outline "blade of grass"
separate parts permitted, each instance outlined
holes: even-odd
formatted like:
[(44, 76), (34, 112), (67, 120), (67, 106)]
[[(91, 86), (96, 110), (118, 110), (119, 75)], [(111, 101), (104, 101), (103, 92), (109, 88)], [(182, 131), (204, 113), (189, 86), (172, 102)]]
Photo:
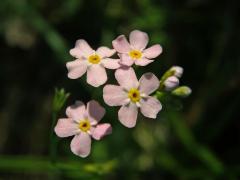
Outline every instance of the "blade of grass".
[(111, 172), (115, 169), (117, 164), (116, 160), (111, 160), (106, 162), (100, 163), (81, 163), (80, 161), (68, 160), (61, 160), (59, 161), (54, 165), (49, 161), (47, 157), (25, 156), (12, 156), (8, 155), (10, 156), (0, 156), (0, 171), (11, 172), (20, 173), (24, 172), (31, 173), (55, 174), (56, 174), (60, 173), (60, 169), (62, 171), (71, 172), (78, 176), (85, 175), (93, 174), (98, 175), (103, 175)]
[(208, 148), (201, 144), (196, 141), (192, 133), (185, 123), (183, 119), (179, 113), (175, 112), (168, 112), (169, 119), (171, 122), (171, 124), (176, 135), (180, 142), (183, 144), (187, 151), (188, 151), (195, 156), (211, 171), (217, 175), (222, 174), (224, 171), (224, 167), (222, 163)]

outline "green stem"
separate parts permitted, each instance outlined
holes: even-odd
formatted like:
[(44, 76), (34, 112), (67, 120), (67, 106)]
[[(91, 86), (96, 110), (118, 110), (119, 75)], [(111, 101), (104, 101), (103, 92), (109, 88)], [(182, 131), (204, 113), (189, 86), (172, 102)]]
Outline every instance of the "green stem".
[(57, 144), (58, 140), (55, 134), (54, 133), (54, 127), (56, 123), (57, 119), (57, 114), (59, 114), (55, 111), (53, 111), (52, 116), (52, 123), (50, 133), (51, 133), (50, 136), (49, 153), (50, 151), (50, 159), (53, 165), (54, 164), (56, 163), (57, 155)]

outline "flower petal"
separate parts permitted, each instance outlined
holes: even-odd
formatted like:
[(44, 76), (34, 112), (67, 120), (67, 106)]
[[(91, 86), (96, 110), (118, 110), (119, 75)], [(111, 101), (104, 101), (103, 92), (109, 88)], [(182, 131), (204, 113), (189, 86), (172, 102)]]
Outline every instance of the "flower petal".
[(84, 103), (80, 101), (76, 101), (74, 105), (69, 106), (66, 110), (66, 114), (68, 117), (73, 119), (74, 121), (79, 122), (79, 120), (84, 119), (85, 117), (85, 111), (86, 111)]
[(121, 60), (119, 59), (105, 58), (107, 59), (102, 59), (101, 63), (102, 63), (105, 68), (110, 69), (116, 69), (120, 67), (119, 61)]
[(153, 62), (153, 60), (150, 60), (146, 58), (142, 58), (138, 60), (135, 60), (135, 64), (139, 66), (145, 66)]
[(112, 44), (115, 50), (120, 53), (128, 53), (130, 50), (130, 45), (127, 40), (125, 36), (123, 35), (118, 36), (114, 41), (113, 39)]
[(148, 95), (152, 93), (156, 90), (158, 89), (160, 83), (158, 78), (152, 73), (147, 73), (143, 74), (139, 81), (140, 84), (139, 87), (140, 92), (145, 94)]
[(96, 51), (96, 55), (97, 53), (100, 57), (101, 55), (101, 58), (110, 57), (117, 51), (115, 49), (111, 49), (107, 47), (101, 46), (103, 47), (99, 47)]
[(108, 104), (110, 106), (120, 106), (124, 104), (125, 104), (126, 101), (128, 97), (127, 98), (127, 93), (124, 91), (122, 87), (114, 85), (106, 85), (103, 89), (103, 98), (106, 104)]
[(97, 65), (92, 65), (88, 68), (87, 73), (87, 83), (95, 87), (99, 87), (99, 86), (104, 84), (107, 80), (107, 76), (105, 68), (100, 65), (101, 64), (95, 64)]
[(117, 69), (115, 73), (115, 77), (118, 82), (120, 85), (121, 86), (126, 89), (129, 90), (132, 88), (137, 88), (139, 84), (138, 80), (137, 79), (136, 75), (133, 69), (134, 68), (128, 67), (122, 67), (118, 69)]
[(105, 113), (105, 109), (96, 101), (94, 100), (92, 100), (87, 103), (87, 107), (88, 119), (91, 121), (89, 122), (93, 122), (97, 123), (101, 120)]
[(75, 47), (75, 48), (70, 49), (69, 53), (71, 53), (69, 54), (76, 58), (81, 58), (85, 57), (84, 53), (81, 51), (79, 47)]
[(72, 136), (78, 133), (79, 131), (77, 124), (73, 119), (69, 118), (61, 118), (63, 119), (59, 119), (54, 129), (54, 130), (57, 135), (57, 136), (61, 137), (65, 137)]
[(148, 48), (143, 51), (143, 56), (150, 59), (155, 58), (161, 54), (162, 52), (162, 48), (159, 44), (155, 44), (157, 45), (154, 45)]
[(129, 36), (130, 44), (132, 47), (133, 45), (133, 48), (138, 50), (142, 50), (147, 46), (149, 39), (147, 33), (137, 30), (135, 30), (131, 32)]
[(137, 106), (133, 103), (130, 103), (127, 105), (122, 106), (118, 112), (118, 117), (120, 122), (125, 126), (129, 128), (133, 128), (136, 124), (138, 112), (138, 110)]
[(88, 56), (94, 53), (94, 51), (85, 40), (81, 39), (79, 40), (77, 40), (75, 46), (76, 47), (70, 50), (70, 54), (75, 57), (79, 58), (79, 56), (89, 57)]
[(99, 140), (105, 136), (112, 133), (112, 128), (110, 124), (108, 123), (103, 123), (105, 124), (100, 124), (96, 126), (97, 127), (93, 129), (92, 136), (94, 139)]
[(132, 66), (132, 65), (134, 62), (134, 60), (127, 54), (119, 54), (120, 60), (120, 64), (127, 66)]
[(80, 60), (76, 59), (78, 60), (72, 61), (67, 63), (66, 66), (68, 70), (68, 77), (71, 79), (76, 79), (80, 77), (86, 72), (87, 68), (87, 62), (84, 60)]
[(153, 118), (155, 119), (158, 113), (162, 108), (162, 106), (160, 102), (155, 98), (150, 96), (149, 96), (145, 98), (142, 98), (140, 104), (141, 102), (141, 106), (140, 108), (141, 112), (144, 116), (149, 118)]
[(72, 140), (70, 145), (71, 149), (71, 150), (74, 154), (79, 156), (82, 157), (86, 157), (90, 154), (91, 146), (91, 138), (89, 134), (84, 132), (79, 133), (81, 134), (75, 135), (75, 136)]

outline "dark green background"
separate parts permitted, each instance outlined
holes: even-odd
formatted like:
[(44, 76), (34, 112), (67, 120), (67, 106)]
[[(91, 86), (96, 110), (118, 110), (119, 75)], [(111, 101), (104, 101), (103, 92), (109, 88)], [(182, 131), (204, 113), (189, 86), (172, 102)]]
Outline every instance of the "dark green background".
[[(240, 37), (239, 14), (240, 10), (238, 0), (219, 1), (214, 0), (41, 0), (0, 0), (0, 85), (0, 179), (133, 179), (238, 179), (240, 175), (240, 125), (239, 121), (240, 93), (240, 62), (239, 47)], [(163, 46), (163, 54), (157, 58), (155, 62), (137, 70), (138, 78), (145, 72), (153, 72), (160, 78), (167, 69), (174, 65), (181, 65), (185, 71), (180, 84), (190, 86), (194, 92), (189, 98), (182, 100), (183, 105), (182, 109), (163, 104), (163, 110), (156, 120), (144, 119), (140, 117), (136, 128), (128, 129), (122, 126), (117, 119), (117, 108), (108, 108), (102, 98), (102, 88), (94, 88), (86, 84), (85, 76), (78, 80), (71, 80), (67, 78), (67, 70), (64, 63), (73, 59), (68, 53), (78, 38), (86, 39), (95, 48), (101, 45), (111, 46), (111, 41), (121, 34), (128, 35), (134, 28), (147, 32), (150, 37), (150, 44), (159, 43)], [(57, 153), (57, 161), (55, 165), (50, 162), (49, 151), (49, 137), (51, 133), (51, 123), (52, 103), (55, 87), (64, 87), (71, 95), (64, 108), (73, 103), (77, 99), (86, 102), (94, 98), (107, 108), (107, 114), (102, 121), (113, 123), (113, 134), (98, 142), (94, 141), (91, 155), (85, 159), (74, 156), (71, 152), (69, 146), (71, 138), (61, 139), (58, 144)], [(64, 109), (60, 113), (61, 117), (65, 116)], [(107, 72), (111, 78), (113, 71)], [(109, 82), (116, 83), (112, 77)]]

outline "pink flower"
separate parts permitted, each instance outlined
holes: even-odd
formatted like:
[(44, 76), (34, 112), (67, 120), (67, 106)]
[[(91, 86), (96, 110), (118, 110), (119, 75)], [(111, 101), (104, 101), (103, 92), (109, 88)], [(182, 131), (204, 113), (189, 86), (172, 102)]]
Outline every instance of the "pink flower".
[(155, 75), (151, 73), (144, 73), (138, 82), (135, 72), (132, 68), (124, 68), (122, 67), (116, 71), (115, 76), (120, 86), (114, 85), (106, 85), (103, 90), (103, 96), (105, 103), (111, 106), (122, 106), (118, 112), (118, 117), (121, 123), (126, 127), (130, 128), (135, 127), (138, 113), (138, 109), (139, 107), (141, 112), (145, 117), (152, 118), (156, 118), (157, 114), (162, 108), (161, 104), (156, 98), (149, 96), (149, 95), (159, 88), (159, 80)]
[(99, 47), (96, 51), (91, 48), (85, 40), (81, 39), (76, 42), (76, 44), (74, 48), (70, 50), (70, 54), (76, 58), (76, 60), (67, 63), (68, 75), (69, 79), (76, 79), (80, 77), (87, 71), (87, 83), (95, 87), (97, 87), (103, 84), (107, 81), (107, 76), (105, 68), (111, 69), (115, 69), (119, 68), (119, 59), (112, 59), (108, 57), (110, 57), (116, 52), (114, 49), (110, 49), (107, 47)]
[(91, 147), (91, 137), (99, 141), (103, 136), (110, 134), (112, 130), (111, 125), (107, 123), (101, 124), (97, 123), (101, 120), (105, 113), (105, 109), (97, 102), (92, 100), (87, 103), (87, 107), (80, 101), (78, 101), (73, 105), (67, 108), (66, 112), (67, 118), (62, 118), (58, 120), (57, 124), (54, 129), (57, 136), (62, 137), (74, 136), (71, 142), (71, 151), (76, 155), (83, 157), (85, 157), (89, 155)]
[(157, 57), (158, 56), (162, 53), (162, 47), (158, 44), (152, 46), (146, 49), (149, 40), (148, 35), (144, 32), (137, 30), (133, 30), (130, 34), (129, 38), (130, 44), (129, 43), (124, 35), (121, 35), (116, 38), (112, 43), (114, 48), (119, 54), (120, 60), (121, 58), (120, 63), (127, 66), (132, 66), (133, 63), (140, 66), (145, 66), (154, 61), (152, 59)]

